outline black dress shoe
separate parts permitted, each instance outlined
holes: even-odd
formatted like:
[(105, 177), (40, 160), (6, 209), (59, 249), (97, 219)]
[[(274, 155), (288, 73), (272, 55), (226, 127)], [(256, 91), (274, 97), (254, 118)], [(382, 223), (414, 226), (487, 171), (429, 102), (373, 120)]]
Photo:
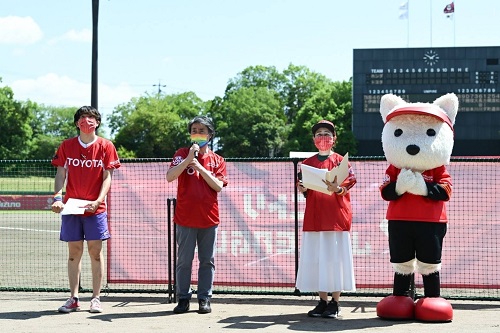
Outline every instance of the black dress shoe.
[(199, 302), (199, 309), (198, 313), (203, 314), (208, 313), (212, 312), (211, 311), (210, 301), (207, 299), (201, 299), (197, 302)]
[(174, 308), (173, 312), (177, 314), (185, 313), (185, 312), (189, 311), (190, 307), (190, 300), (188, 299), (180, 299), (177, 306)]

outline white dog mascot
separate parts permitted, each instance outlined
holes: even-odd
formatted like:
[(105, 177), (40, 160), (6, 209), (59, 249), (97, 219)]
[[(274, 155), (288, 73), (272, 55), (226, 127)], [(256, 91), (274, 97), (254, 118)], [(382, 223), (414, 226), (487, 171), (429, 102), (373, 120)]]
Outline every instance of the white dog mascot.
[[(451, 304), (440, 296), (440, 274), (443, 239), (447, 230), (447, 216), (445, 203), (450, 199), (452, 191), (451, 177), (445, 166), (449, 164), (454, 142), (454, 131), (453, 127), (458, 109), (458, 97), (454, 94), (447, 94), (438, 98), (432, 103), (408, 103), (396, 95), (388, 94), (381, 98), (380, 112), (384, 122), (382, 137), (382, 144), (385, 156), (390, 165), (387, 169), (380, 189), (382, 198), (389, 202), (386, 217), (388, 221), (390, 260), (394, 270), (393, 294), (382, 299), (377, 306), (377, 316), (383, 319), (403, 320), (410, 319), (431, 322), (450, 322), (454, 316)], [(410, 296), (410, 287), (414, 272), (422, 275), (424, 296), (415, 303)]]

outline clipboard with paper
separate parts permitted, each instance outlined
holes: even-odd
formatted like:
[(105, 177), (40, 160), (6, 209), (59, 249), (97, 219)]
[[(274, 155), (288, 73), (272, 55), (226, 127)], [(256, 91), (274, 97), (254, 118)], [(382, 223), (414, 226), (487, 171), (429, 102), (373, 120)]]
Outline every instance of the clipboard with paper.
[(329, 171), (326, 169), (320, 169), (303, 164), (301, 164), (302, 180), (302, 185), (307, 188), (313, 190), (321, 192), (330, 195), (333, 193), (328, 191), (327, 186), (322, 180), (326, 180), (332, 182), (337, 175), (337, 183), (340, 184), (347, 178), (349, 173), (348, 160), (348, 153), (346, 153), (343, 158), (340, 164), (336, 167)]

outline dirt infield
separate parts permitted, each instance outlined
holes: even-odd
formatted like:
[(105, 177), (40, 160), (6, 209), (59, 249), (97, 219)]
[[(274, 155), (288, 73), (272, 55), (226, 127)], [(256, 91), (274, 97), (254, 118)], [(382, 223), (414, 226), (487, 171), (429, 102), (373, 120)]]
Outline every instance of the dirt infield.
[(82, 310), (76, 313), (60, 314), (55, 310), (64, 303), (67, 295), (57, 293), (0, 292), (0, 329), (2, 333), (6, 332), (53, 333), (70, 331), (117, 332), (239, 332), (249, 331), (268, 332), (286, 332), (290, 331), (307, 332), (355, 331), (376, 332), (417, 332), (421, 333), (450, 332), (500, 332), (500, 302), (451, 301), (454, 308), (454, 320), (450, 323), (423, 323), (411, 321), (384, 321), (376, 317), (375, 308), (379, 298), (346, 297), (341, 299), (342, 317), (338, 319), (308, 318), (306, 312), (315, 306), (317, 301), (311, 297), (282, 296), (214, 295), (212, 302), (213, 313), (200, 315), (196, 312), (198, 305), (194, 299), (191, 304), (191, 312), (175, 316), (172, 311), (175, 304), (168, 303), (166, 296), (155, 294), (113, 294), (102, 297), (104, 312), (99, 314), (88, 313), (89, 294), (81, 294)]

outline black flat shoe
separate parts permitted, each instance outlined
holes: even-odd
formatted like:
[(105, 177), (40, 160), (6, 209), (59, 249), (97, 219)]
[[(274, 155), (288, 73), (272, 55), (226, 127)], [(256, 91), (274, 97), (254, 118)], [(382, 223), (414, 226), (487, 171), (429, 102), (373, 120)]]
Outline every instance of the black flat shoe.
[(177, 314), (185, 313), (185, 312), (189, 311), (190, 307), (190, 300), (188, 299), (180, 299), (177, 306), (174, 308), (173, 312)]
[(207, 299), (201, 299), (197, 302), (199, 302), (199, 309), (198, 313), (202, 314), (209, 313), (211, 312), (211, 308), (210, 301)]

